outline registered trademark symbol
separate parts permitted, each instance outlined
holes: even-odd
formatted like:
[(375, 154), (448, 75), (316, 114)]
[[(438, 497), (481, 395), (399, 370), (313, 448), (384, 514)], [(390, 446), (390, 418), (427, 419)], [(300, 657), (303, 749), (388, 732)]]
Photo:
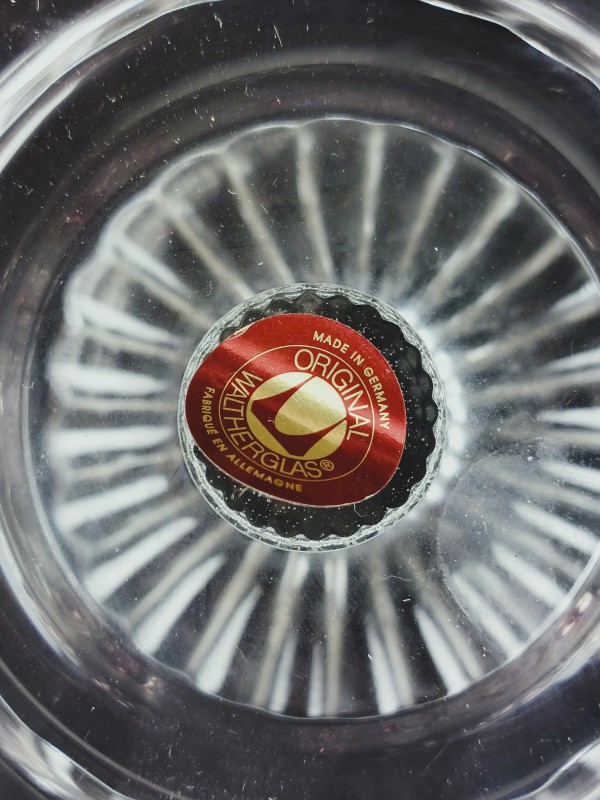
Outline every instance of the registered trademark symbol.
[(323, 459), (325, 460), (321, 460), (320, 465), (323, 470), (329, 472), (329, 471), (333, 471), (335, 467), (332, 461), (328, 459)]

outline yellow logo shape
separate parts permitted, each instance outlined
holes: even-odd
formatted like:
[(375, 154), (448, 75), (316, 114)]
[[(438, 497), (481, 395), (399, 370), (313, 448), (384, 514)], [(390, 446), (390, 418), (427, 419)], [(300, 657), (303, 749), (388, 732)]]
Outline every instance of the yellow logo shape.
[(321, 459), (332, 454), (342, 444), (347, 428), (347, 410), (338, 392), (323, 379), (305, 372), (287, 372), (269, 379), (258, 387), (251, 396), (246, 412), (248, 425), (254, 436), (269, 449), (281, 455), (305, 459)]

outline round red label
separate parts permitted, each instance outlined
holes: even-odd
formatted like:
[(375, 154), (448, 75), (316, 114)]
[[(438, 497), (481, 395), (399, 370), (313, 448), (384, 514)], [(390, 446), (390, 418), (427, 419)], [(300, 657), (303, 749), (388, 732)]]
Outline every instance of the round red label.
[(228, 338), (207, 356), (192, 378), (187, 389), (185, 407), (187, 426), (197, 446), (212, 463), (241, 483), (263, 493), (293, 503), (314, 506), (340, 506), (359, 502), (382, 490), (398, 467), (406, 437), (406, 414), (403, 395), (396, 376), (380, 351), (360, 334), (342, 323), (320, 316), (294, 313), (278, 315), (257, 321)]

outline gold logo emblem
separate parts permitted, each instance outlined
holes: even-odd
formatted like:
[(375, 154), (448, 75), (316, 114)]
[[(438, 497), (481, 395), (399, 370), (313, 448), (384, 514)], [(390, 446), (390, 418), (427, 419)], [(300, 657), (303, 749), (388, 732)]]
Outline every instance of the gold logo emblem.
[(343, 442), (347, 428), (347, 410), (342, 398), (336, 390), (322, 378), (302, 372), (287, 372), (268, 380), (257, 388), (251, 397), (247, 409), (247, 419), (250, 430), (261, 443), (280, 455), (306, 459), (321, 459), (333, 453)]

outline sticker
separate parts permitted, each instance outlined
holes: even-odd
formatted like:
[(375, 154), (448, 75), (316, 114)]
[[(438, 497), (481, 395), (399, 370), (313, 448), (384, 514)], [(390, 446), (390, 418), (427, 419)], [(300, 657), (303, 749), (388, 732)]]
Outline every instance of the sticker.
[(205, 358), (188, 385), (185, 402), (186, 423), (198, 448), (215, 466), (245, 486), (285, 501), (310, 506), (341, 506), (359, 502), (384, 489), (399, 465), (406, 437), (406, 409), (399, 382), (382, 353), (360, 334), (342, 323), (321, 316), (291, 313), (273, 316), (253, 323), (225, 340)]

